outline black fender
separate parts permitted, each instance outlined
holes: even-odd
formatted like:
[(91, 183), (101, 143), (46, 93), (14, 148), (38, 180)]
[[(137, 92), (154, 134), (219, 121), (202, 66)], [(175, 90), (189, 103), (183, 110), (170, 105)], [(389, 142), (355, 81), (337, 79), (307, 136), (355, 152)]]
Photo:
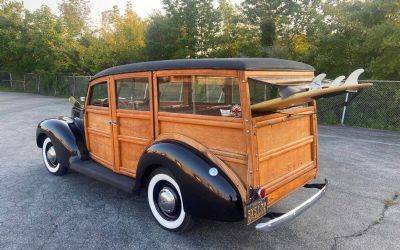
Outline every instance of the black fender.
[[(197, 217), (223, 221), (239, 221), (244, 218), (242, 202), (239, 193), (233, 184), (229, 179), (216, 165), (195, 149), (187, 145), (174, 141), (162, 141), (154, 144), (147, 148), (139, 161), (136, 176), (135, 191), (139, 191), (142, 186), (147, 185), (148, 177), (154, 169), (161, 166), (170, 170), (180, 187), (185, 211), (187, 213)], [(210, 168), (216, 168), (218, 172), (217, 176), (211, 176), (209, 173)]]
[(82, 160), (89, 159), (89, 154), (86, 145), (83, 128), (83, 120), (79, 118), (59, 117), (60, 118), (48, 119), (43, 121), (39, 123), (36, 132), (36, 142), (38, 147), (41, 148), (46, 137), (50, 138), (54, 146), (57, 155), (57, 159), (61, 165), (65, 166), (69, 166), (69, 159), (74, 156), (79, 156)]

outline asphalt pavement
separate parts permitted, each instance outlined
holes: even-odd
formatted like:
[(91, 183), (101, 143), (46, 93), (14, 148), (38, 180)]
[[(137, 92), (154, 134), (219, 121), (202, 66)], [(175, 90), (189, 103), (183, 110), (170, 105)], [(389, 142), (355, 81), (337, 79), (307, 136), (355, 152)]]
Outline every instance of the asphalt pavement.
[[(46, 169), (41, 158), (41, 150), (35, 146), (35, 130), (38, 122), (46, 118), (70, 114), (70, 107), (66, 99), (19, 93), (8, 93), (0, 92), (0, 249), (196, 249), (200, 248), (223, 249), (377, 249), (400, 249), (400, 133), (377, 130), (331, 126), (319, 126), (319, 179), (328, 178), (330, 183), (327, 193), (318, 203), (292, 222), (270, 233), (257, 232), (253, 226), (246, 226), (244, 222), (228, 223), (198, 219), (191, 231), (182, 234), (170, 233), (160, 228), (152, 217), (145, 195), (133, 196), (107, 185), (73, 172), (61, 177), (52, 176)], [(272, 209), (283, 213), (308, 198), (313, 191), (301, 190), (281, 202)]]

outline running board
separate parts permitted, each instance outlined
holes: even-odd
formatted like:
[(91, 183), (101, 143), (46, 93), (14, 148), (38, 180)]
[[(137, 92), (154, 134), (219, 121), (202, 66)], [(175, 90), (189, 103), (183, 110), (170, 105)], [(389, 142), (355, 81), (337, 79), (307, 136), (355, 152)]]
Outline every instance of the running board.
[(135, 179), (122, 175), (116, 173), (108, 169), (107, 168), (91, 159), (83, 161), (76, 157), (70, 161), (70, 169), (87, 176), (102, 182), (107, 183), (117, 188), (130, 193), (133, 193), (135, 185)]

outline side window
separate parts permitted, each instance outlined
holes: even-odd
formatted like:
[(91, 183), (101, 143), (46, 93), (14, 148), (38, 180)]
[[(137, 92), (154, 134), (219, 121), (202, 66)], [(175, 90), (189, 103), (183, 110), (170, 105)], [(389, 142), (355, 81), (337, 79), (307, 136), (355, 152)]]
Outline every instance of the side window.
[(222, 116), (241, 117), (241, 111), (238, 80), (234, 77), (195, 76), (169, 76), (167, 77), (159, 77), (158, 80), (159, 111), (177, 113), (195, 114), (213, 116)]
[(117, 100), (117, 109), (130, 110), (150, 111), (149, 98), (149, 82), (148, 78), (130, 78), (128, 79), (116, 80)]
[(258, 103), (279, 97), (278, 89), (277, 88), (263, 82), (260, 82), (253, 79), (249, 79), (249, 86), (250, 98), (251, 104), (255, 104)]
[(91, 92), (90, 100), (89, 105), (103, 107), (109, 107), (108, 94), (107, 82), (104, 82), (97, 84), (92, 87)]

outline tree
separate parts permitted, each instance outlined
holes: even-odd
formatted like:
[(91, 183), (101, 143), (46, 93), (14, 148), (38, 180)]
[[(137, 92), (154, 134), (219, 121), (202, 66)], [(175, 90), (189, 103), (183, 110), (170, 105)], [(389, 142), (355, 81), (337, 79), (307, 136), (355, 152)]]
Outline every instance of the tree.
[(131, 3), (128, 1), (124, 15), (121, 16), (118, 7), (114, 5), (113, 9), (102, 13), (102, 25), (99, 31), (87, 36), (87, 40), (89, 45), (87, 49), (84, 61), (89, 71), (94, 73), (102, 69), (113, 66), (141, 61), (145, 58), (143, 52), (145, 45), (145, 32), (147, 25), (145, 21), (141, 20), (137, 14), (133, 11)]
[(61, 12), (61, 17), (67, 29), (68, 33), (71, 37), (76, 38), (82, 35), (87, 28), (87, 22), (90, 12), (89, 4), (89, 0), (63, 0), (59, 6), (60, 14)]
[(219, 30), (216, 35), (217, 45), (215, 51), (211, 53), (212, 56), (219, 57), (232, 57), (253, 56), (257, 56), (260, 52), (259, 30), (240, 15), (235, 7), (227, 0), (220, 0), (218, 6), (217, 10), (220, 17)]
[(164, 7), (169, 23), (173, 27), (172, 29), (175, 33), (178, 42), (176, 46), (182, 52), (178, 53), (179, 57), (194, 58), (208, 57), (211, 52), (215, 50), (216, 46), (216, 41), (215, 36), (218, 31), (219, 18), (218, 13), (214, 7), (212, 0), (163, 0)]
[(147, 60), (156, 60), (175, 59), (185, 57), (183, 50), (179, 47), (181, 34), (180, 33), (179, 27), (175, 26), (171, 18), (163, 15), (159, 11), (151, 15), (149, 20), (149, 24), (145, 34), (145, 51), (144, 51)]
[(0, 0), (0, 65), (2, 69), (16, 71), (20, 72), (24, 70), (23, 66), (21, 66), (20, 61), (25, 52), (24, 41), (23, 36), (27, 31), (26, 24), (23, 17), (25, 13), (23, 6), (20, 2), (17, 2), (5, 0)]
[(349, 73), (356, 68), (362, 67), (368, 70), (364, 76), (380, 79), (398, 79), (400, 76), (400, 70), (398, 69), (399, 59), (394, 55), (400, 52), (400, 20), (399, 16), (400, 2), (396, 0), (381, 1), (377, 0), (367, 0), (365, 1), (341, 1), (326, 3), (323, 7), (323, 14), (326, 18), (314, 27), (314, 32), (310, 37), (311, 45), (309, 58), (311, 63), (315, 65), (319, 70), (335, 75)]

